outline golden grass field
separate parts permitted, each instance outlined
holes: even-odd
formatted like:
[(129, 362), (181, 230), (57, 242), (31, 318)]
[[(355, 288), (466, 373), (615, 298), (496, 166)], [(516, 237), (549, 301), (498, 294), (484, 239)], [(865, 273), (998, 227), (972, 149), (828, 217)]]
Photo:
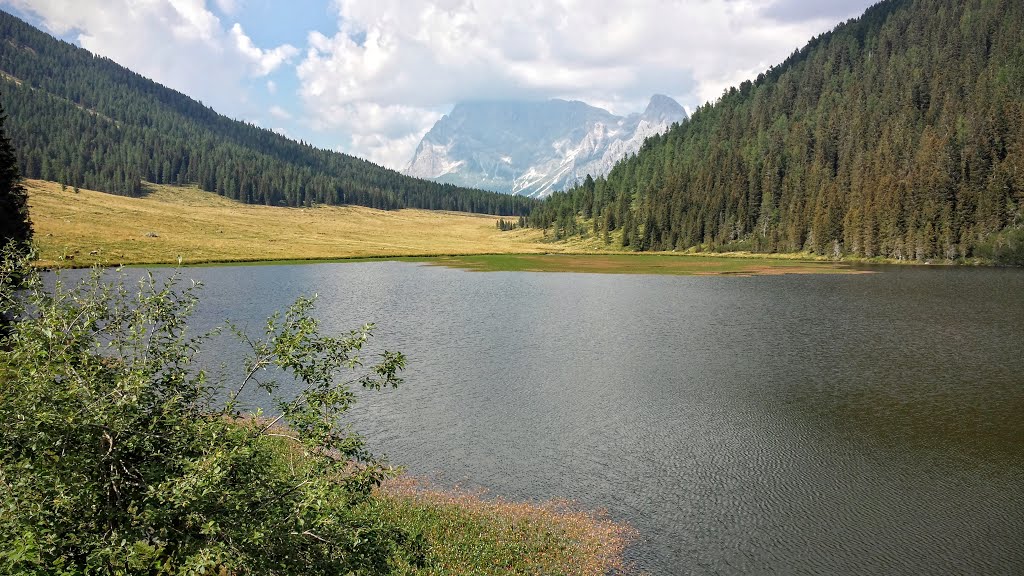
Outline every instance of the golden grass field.
[(363, 257), (498, 253), (531, 253), (561, 251), (558, 245), (540, 243), (542, 232), (533, 230), (498, 231), (495, 216), (421, 210), (382, 211), (358, 206), (299, 208), (285, 208), (242, 204), (193, 187), (150, 186), (145, 198), (130, 198), (82, 189), (77, 195), (70, 187), (63, 191), (58, 183), (26, 180), (31, 214), (42, 265), (64, 265), (172, 263), (181, 258), (183, 263), (354, 258)]
[(480, 271), (517, 271), (723, 275), (834, 273), (854, 272), (847, 266), (796, 255), (623, 253), (593, 237), (557, 242), (545, 240), (542, 231), (527, 228), (504, 232), (497, 229), (497, 216), (412, 209), (385, 211), (356, 206), (318, 206), (310, 208), (289, 208), (242, 204), (193, 187), (148, 185), (144, 198), (130, 198), (87, 190), (64, 189), (57, 183), (29, 180), (26, 184), (41, 266), (74, 266), (134, 264), (186, 264), (412, 257), (435, 264)]

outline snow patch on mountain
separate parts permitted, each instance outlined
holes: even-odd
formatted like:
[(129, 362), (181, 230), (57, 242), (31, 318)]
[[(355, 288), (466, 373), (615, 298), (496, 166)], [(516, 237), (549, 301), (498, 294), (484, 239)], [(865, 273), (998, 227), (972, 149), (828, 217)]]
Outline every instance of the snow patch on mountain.
[(544, 197), (581, 181), (589, 174), (595, 177), (606, 175), (619, 160), (638, 151), (648, 137), (666, 131), (672, 124), (687, 119), (686, 111), (668, 96), (654, 95), (643, 113), (620, 116), (578, 101), (552, 100), (540, 102), (478, 102), (457, 104), (449, 115), (443, 116), (424, 137), (404, 172), (408, 175), (461, 185), (535, 197)]

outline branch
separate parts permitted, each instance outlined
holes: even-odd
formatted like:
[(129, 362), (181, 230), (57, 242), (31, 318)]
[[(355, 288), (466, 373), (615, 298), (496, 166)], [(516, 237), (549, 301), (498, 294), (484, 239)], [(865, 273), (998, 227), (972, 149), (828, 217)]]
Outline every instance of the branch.
[(300, 533), (296, 532), (292, 532), (292, 535), (304, 535), (315, 539), (321, 542), (326, 544), (330, 544), (330, 542), (322, 537), (316, 534), (309, 530), (307, 530)]
[[(238, 389), (231, 394), (231, 399), (225, 407), (225, 412), (229, 412), (234, 409), (237, 399), (248, 383), (253, 380), (256, 373), (262, 368), (269, 364), (269, 360), (272, 356), (272, 354), (261, 356), (257, 355), (252, 367), (241, 383)], [(246, 337), (246, 342), (255, 352), (255, 348), (250, 340)]]
[(261, 435), (266, 433), (269, 430), (279, 421), (284, 417), (284, 414), (281, 414), (268, 424), (260, 433)]

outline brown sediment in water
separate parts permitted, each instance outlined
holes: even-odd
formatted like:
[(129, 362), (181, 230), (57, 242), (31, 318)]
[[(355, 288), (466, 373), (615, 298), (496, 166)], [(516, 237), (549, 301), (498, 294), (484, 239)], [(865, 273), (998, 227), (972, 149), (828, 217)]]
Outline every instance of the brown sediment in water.
[(510, 255), (451, 256), (425, 260), (429, 264), (445, 266), (474, 271), (572, 272), (610, 274), (654, 274), (710, 276), (715, 275), (743, 276), (797, 274), (862, 274), (870, 271), (852, 268), (846, 265), (823, 261), (804, 261), (789, 259), (719, 257), (661, 254), (617, 254), (609, 255), (579, 254), (575, 255), (563, 254), (539, 255), (522, 254)]

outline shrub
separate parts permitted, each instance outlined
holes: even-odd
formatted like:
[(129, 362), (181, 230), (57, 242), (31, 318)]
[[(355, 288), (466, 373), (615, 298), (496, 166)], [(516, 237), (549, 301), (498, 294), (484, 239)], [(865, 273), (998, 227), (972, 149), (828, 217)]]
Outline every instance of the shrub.
[[(377, 363), (364, 368), (358, 353), (371, 334), (371, 324), (340, 337), (321, 336), (309, 298), (268, 319), (263, 335), (253, 339), (232, 328), (247, 343), (252, 355), (242, 361), (245, 375), (234, 388), (213, 379), (196, 362), (196, 353), (211, 335), (192, 335), (186, 323), (197, 302), (198, 284), (183, 286), (177, 273), (165, 282), (148, 275), (131, 291), (120, 273), (113, 279), (96, 269), (80, 284), (47, 286), (22, 257), (9, 250), (0, 267), (0, 311), (15, 321), (0, 339), (0, 510), (0, 574), (370, 574), (387, 572), (394, 562), (417, 564), (422, 556), (419, 539), (362, 505), (391, 470), (368, 452), (362, 439), (339, 421), (354, 399), (352, 384), (373, 388), (398, 385), (405, 360), (401, 353), (384, 352)], [(243, 389), (265, 395), (277, 408), (275, 417), (241, 411), (237, 400)], [(286, 397), (276, 393), (283, 378), (293, 379), (299, 391)]]
[(984, 239), (975, 249), (975, 255), (1001, 265), (1024, 266), (1024, 227), (1009, 227)]

